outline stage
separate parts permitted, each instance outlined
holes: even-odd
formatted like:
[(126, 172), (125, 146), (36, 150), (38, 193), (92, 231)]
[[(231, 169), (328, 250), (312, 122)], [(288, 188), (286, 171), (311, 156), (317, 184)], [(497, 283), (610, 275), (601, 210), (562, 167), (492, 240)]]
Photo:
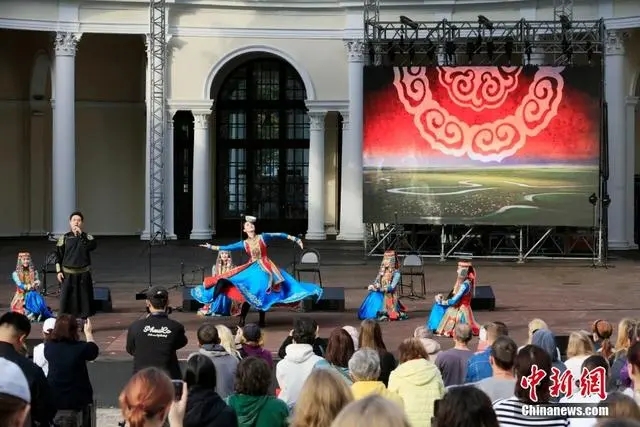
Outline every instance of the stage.
[[(558, 335), (576, 329), (587, 329), (592, 321), (603, 318), (616, 324), (624, 316), (637, 317), (640, 302), (619, 309), (620, 301), (640, 301), (640, 288), (635, 285), (640, 269), (640, 264), (632, 260), (617, 259), (611, 269), (593, 269), (586, 261), (562, 262), (555, 261), (533, 262), (523, 265), (478, 260), (479, 285), (491, 285), (496, 296), (496, 312), (475, 312), (478, 323), (499, 320), (509, 325), (510, 335), (520, 343), (525, 341), (528, 320), (538, 317), (544, 319)], [(93, 320), (95, 337), (100, 347), (102, 360), (125, 360), (129, 358), (125, 351), (126, 330), (129, 324), (144, 315), (144, 302), (134, 300), (135, 293), (148, 285), (148, 244), (133, 238), (98, 238), (98, 249), (94, 254), (94, 279), (97, 285), (111, 288), (114, 310), (110, 313), (99, 313)], [(297, 316), (311, 316), (319, 322), (322, 336), (327, 336), (333, 328), (344, 325), (357, 325), (356, 311), (366, 292), (366, 286), (375, 278), (379, 260), (364, 261), (361, 246), (337, 242), (306, 242), (308, 247), (317, 247), (326, 265), (321, 269), (325, 287), (343, 286), (346, 290), (346, 311), (342, 313), (316, 312), (302, 314), (280, 309), (267, 314), (266, 346), (275, 352), (291, 329), (292, 319)], [(442, 263), (429, 260), (425, 265), (429, 294), (426, 300), (403, 300), (409, 309), (410, 320), (382, 324), (385, 340), (390, 349), (395, 350), (401, 341), (412, 334), (414, 328), (424, 323), (436, 292), (448, 292), (455, 278), (455, 262)], [(214, 254), (189, 243), (172, 242), (167, 247), (152, 247), (152, 283), (167, 286), (180, 282), (180, 262), (184, 261), (188, 272), (202, 265), (209, 271), (214, 259)], [(3, 240), (0, 252), (0, 268), (5, 272), (0, 299), (0, 310), (7, 310), (14, 288), (9, 276), (14, 269), (18, 251), (31, 251), (35, 261), (40, 264), (54, 244), (43, 240)], [(179, 354), (183, 358), (197, 348), (195, 332), (203, 321), (235, 325), (237, 318), (201, 318), (192, 313), (175, 312), (172, 316), (186, 326), (190, 342)], [(270, 253), (278, 265), (287, 266), (292, 260), (291, 245), (274, 245)], [(182, 288), (171, 291), (171, 306), (182, 306)], [(59, 305), (56, 297), (47, 297), (50, 306), (55, 309)], [(31, 337), (40, 337), (40, 326), (35, 324)], [(257, 314), (250, 314), (247, 321), (257, 321)], [(444, 346), (450, 346), (450, 340), (439, 339)], [(187, 282), (194, 280), (188, 273)]]

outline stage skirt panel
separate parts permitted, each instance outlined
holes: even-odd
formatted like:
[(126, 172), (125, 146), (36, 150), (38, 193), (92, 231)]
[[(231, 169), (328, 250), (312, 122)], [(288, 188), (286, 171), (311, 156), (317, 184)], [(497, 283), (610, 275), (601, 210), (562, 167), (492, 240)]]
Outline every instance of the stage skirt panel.
[(434, 303), (432, 307), (430, 315), (427, 322), (427, 329), (431, 331), (436, 331), (445, 315), (447, 308), (439, 304)]
[[(220, 292), (237, 302), (247, 302), (256, 309), (266, 311), (275, 305), (290, 305), (311, 297), (319, 300), (323, 293), (322, 288), (317, 285), (298, 281), (285, 271), (276, 267), (270, 260), (261, 259), (239, 268), (231, 275), (224, 277), (219, 277), (216, 284), (216, 293)], [(270, 269), (264, 268), (265, 264), (270, 265)], [(280, 283), (273, 283), (276, 277)]]
[(358, 318), (361, 320), (369, 319), (382, 320), (404, 320), (408, 318), (405, 307), (398, 299), (395, 293), (376, 291), (369, 291), (358, 311)]
[(220, 294), (214, 297), (215, 291), (215, 287), (206, 288), (204, 284), (192, 288), (190, 292), (193, 298), (200, 303), (204, 305), (202, 314), (205, 315), (232, 316), (232, 307), (233, 301), (226, 294)]
[(473, 335), (476, 336), (479, 334), (479, 327), (476, 323), (471, 309), (469, 305), (463, 304), (458, 307), (449, 307), (446, 311), (438, 327), (435, 332), (439, 335), (453, 337), (455, 327), (458, 323), (469, 324)]

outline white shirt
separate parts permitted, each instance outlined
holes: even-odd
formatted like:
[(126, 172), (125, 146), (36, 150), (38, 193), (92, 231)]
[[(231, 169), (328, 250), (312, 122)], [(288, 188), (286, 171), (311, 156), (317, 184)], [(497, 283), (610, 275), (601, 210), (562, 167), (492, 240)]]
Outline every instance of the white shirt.
[(575, 356), (567, 359), (564, 363), (566, 367), (571, 373), (573, 377), (574, 381), (578, 381), (581, 377), (582, 371), (582, 365), (585, 360), (590, 356), (588, 355), (582, 355), (580, 356)]
[(44, 373), (45, 377), (48, 375), (48, 362), (44, 355), (44, 343), (39, 343), (33, 350), (33, 362), (40, 367), (41, 367)]
[[(566, 403), (570, 404), (577, 403), (591, 403), (596, 404), (601, 402), (600, 396), (595, 395), (581, 396), (579, 392), (575, 392), (572, 396), (568, 397), (564, 397), (560, 399), (560, 403)], [(571, 427), (593, 427), (597, 424), (598, 420), (597, 418), (570, 418), (570, 423)]]

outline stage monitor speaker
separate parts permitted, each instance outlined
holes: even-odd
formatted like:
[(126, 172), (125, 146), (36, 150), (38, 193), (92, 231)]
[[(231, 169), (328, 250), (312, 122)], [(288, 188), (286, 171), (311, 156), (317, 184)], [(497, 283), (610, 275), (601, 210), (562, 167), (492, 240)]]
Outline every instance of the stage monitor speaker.
[(94, 287), (94, 300), (95, 310), (98, 312), (108, 313), (113, 311), (113, 306), (111, 293), (109, 287)]
[(313, 311), (322, 311), (345, 312), (345, 287), (324, 287), (322, 298), (317, 302), (312, 297), (303, 301), (302, 311), (306, 312)]
[(472, 310), (477, 311), (495, 311), (495, 296), (491, 286), (477, 286), (475, 289), (475, 294), (471, 301), (471, 306)]
[(191, 293), (192, 287), (183, 287), (183, 296), (182, 312), (197, 312), (203, 305), (192, 297)]

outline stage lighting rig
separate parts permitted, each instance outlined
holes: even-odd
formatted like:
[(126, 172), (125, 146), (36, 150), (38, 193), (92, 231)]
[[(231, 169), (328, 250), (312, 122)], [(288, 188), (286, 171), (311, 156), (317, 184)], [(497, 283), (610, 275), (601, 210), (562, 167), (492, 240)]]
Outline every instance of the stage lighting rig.
[(391, 41), (389, 41), (387, 45), (387, 56), (390, 64), (393, 65), (393, 63), (395, 59), (395, 50), (394, 43)]
[(489, 61), (493, 61), (494, 57), (495, 47), (493, 40), (488, 40), (486, 43), (486, 51)]
[(486, 17), (483, 15), (478, 15), (478, 24), (482, 27), (488, 30), (493, 30), (494, 26), (491, 20), (490, 20)]
[(563, 53), (568, 63), (570, 63), (572, 59), (573, 48), (572, 48), (571, 44), (567, 38), (566, 35), (563, 35), (562, 42), (561, 41), (562, 49)]
[(587, 40), (586, 43), (585, 47), (587, 59), (589, 64), (591, 65), (593, 57), (594, 52), (594, 48), (593, 44), (591, 40)]
[(410, 65), (414, 65), (416, 52), (415, 47), (414, 41), (413, 40), (409, 43), (408, 54)]
[(466, 49), (467, 59), (469, 64), (472, 63), (473, 59), (475, 53), (476, 45), (474, 41), (468, 41), (466, 45)]
[(532, 49), (532, 45), (531, 41), (527, 40), (525, 42), (525, 50), (524, 48), (526, 59), (527, 64), (528, 66), (531, 62)]
[(569, 18), (565, 15), (559, 15), (559, 20), (563, 31), (567, 31), (572, 29), (572, 24)]
[(370, 64), (371, 65), (375, 65), (376, 53), (375, 47), (373, 43), (374, 42), (369, 41), (368, 44), (368, 53)]
[(405, 16), (400, 16), (399, 19), (400, 19), (400, 23), (409, 27), (414, 30), (418, 30), (419, 26), (420, 25), (411, 19)]
[(436, 47), (434, 43), (429, 39), (427, 37), (426, 44), (426, 55), (429, 60), (429, 61), (434, 62), (436, 54)]
[(453, 65), (454, 63), (455, 54), (456, 50), (456, 46), (454, 42), (449, 40), (450, 41), (446, 41), (445, 46), (445, 52), (448, 65)]
[(514, 47), (514, 42), (513, 37), (510, 36), (505, 38), (505, 55), (510, 66), (512, 58)]

